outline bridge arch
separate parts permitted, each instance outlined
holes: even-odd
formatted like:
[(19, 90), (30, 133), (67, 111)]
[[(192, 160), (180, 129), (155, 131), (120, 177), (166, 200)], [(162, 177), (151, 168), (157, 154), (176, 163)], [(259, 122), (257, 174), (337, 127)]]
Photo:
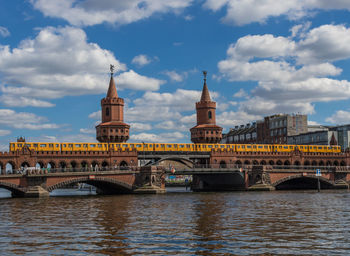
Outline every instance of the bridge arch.
[(340, 164), (340, 166), (346, 166), (346, 162), (345, 161), (341, 161)]
[(275, 162), (272, 160), (270, 160), (269, 163), (269, 165), (273, 165), (271, 166), (275, 165)]
[(21, 163), (21, 167), (25, 168), (26, 167), (31, 167), (29, 163), (26, 161), (25, 161)]
[(219, 165), (221, 169), (222, 168), (226, 168), (227, 166), (225, 161), (223, 160), (221, 160)]
[(313, 160), (311, 164), (313, 166), (317, 166), (317, 161)]
[(308, 160), (304, 161), (304, 166), (310, 166), (310, 162), (311, 161)]
[(294, 160), (294, 165), (296, 166), (300, 166), (301, 165), (300, 161), (296, 160), (295, 162)]
[[(318, 177), (314, 176), (303, 176), (302, 174), (298, 174), (296, 175), (292, 175), (281, 179), (273, 183), (272, 186), (274, 186), (276, 190), (300, 189), (317, 189), (317, 183)], [(321, 185), (321, 189), (329, 189), (333, 187), (334, 185), (331, 181), (323, 177), (319, 177), (320, 183)]]
[(133, 191), (133, 186), (127, 183), (114, 179), (102, 177), (96, 177), (93, 179), (89, 179), (89, 177), (80, 177), (82, 178), (78, 178), (70, 179), (50, 186), (46, 189), (50, 192), (56, 189), (64, 188), (65, 187), (75, 183), (85, 183), (94, 186), (100, 191), (104, 194), (128, 193), (129, 193)]
[(14, 172), (16, 169), (16, 164), (12, 161), (8, 161), (5, 166), (5, 172), (8, 173), (14, 173)]
[(324, 161), (322, 160), (320, 160), (318, 164), (320, 166), (324, 166)]
[(339, 166), (339, 163), (336, 159), (333, 164), (335, 165), (333, 166)]
[(23, 196), (25, 192), (23, 189), (24, 188), (21, 188), (17, 185), (11, 183), (0, 181), (0, 188), (2, 188), (10, 191), (12, 195)]
[(241, 166), (242, 166), (242, 162), (239, 160), (238, 159), (235, 163), (236, 165)]
[(284, 163), (285, 166), (289, 166), (290, 165), (290, 161), (289, 160), (285, 160)]
[(1, 162), (0, 163), (0, 174), (4, 174), (5, 172), (4, 164)]
[(278, 165), (282, 165), (282, 161), (280, 160), (279, 160), (275, 163)]
[(266, 161), (265, 160), (261, 160), (260, 163), (260, 165), (266, 165)]
[(168, 157), (160, 159), (157, 161), (149, 164), (152, 165), (158, 165), (167, 161), (173, 161), (178, 163), (186, 168), (193, 168), (195, 164), (194, 162), (188, 159), (179, 157)]

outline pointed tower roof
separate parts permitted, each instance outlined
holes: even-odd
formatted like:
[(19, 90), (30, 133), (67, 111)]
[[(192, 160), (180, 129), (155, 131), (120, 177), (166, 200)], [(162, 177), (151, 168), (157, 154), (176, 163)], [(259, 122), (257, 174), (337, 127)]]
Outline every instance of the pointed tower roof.
[(207, 71), (203, 71), (204, 78), (204, 82), (201, 98), (200, 102), (201, 101), (211, 101), (211, 100), (208, 88), (206, 83), (206, 79)]
[(107, 98), (118, 98), (118, 96), (117, 92), (116, 87), (113, 76), (114, 66), (115, 65), (110, 65), (111, 76), (108, 90), (106, 97)]

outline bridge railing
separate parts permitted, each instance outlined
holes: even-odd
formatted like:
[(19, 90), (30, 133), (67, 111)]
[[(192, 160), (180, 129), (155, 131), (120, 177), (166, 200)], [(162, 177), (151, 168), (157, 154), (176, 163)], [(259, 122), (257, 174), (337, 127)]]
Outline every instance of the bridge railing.
[(98, 168), (92, 167), (72, 168), (44, 168), (38, 169), (40, 168), (34, 169), (26, 169), (12, 170), (12, 172), (6, 173), (1, 173), (4, 174), (9, 175), (13, 174), (17, 175), (20, 174), (24, 175), (37, 174), (61, 173), (76, 172), (96, 172), (117, 171), (135, 171), (140, 167), (134, 166), (117, 166), (113, 167), (96, 167)]
[(225, 170), (229, 169), (234, 170), (238, 170), (242, 171), (245, 170), (249, 170), (257, 168), (261, 168), (267, 170), (274, 170), (272, 169), (281, 170), (298, 170), (302, 171), (307, 170), (315, 170), (316, 172), (316, 169), (331, 171), (335, 171), (339, 170), (346, 171), (350, 171), (350, 166), (321, 166), (299, 165), (250, 165), (224, 164), (195, 164), (192, 168), (190, 167), (165, 167), (166, 171), (183, 171), (197, 169), (221, 169)]

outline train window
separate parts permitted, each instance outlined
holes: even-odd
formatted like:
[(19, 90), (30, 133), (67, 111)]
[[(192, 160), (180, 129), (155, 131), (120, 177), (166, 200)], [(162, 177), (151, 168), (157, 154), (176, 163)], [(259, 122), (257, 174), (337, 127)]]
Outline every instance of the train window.
[(86, 148), (88, 147), (88, 144), (83, 144), (83, 147)]
[(25, 144), (25, 146), (30, 147), (32, 145), (28, 144)]
[(225, 145), (221, 145), (220, 148), (225, 148)]
[(93, 148), (97, 146), (94, 144), (90, 144), (90, 148), (91, 147)]
[(265, 149), (268, 149), (268, 146), (264, 146)]
[(218, 145), (215, 145), (215, 148), (218, 148)]
[(59, 144), (56, 144), (56, 147), (59, 147)]
[(251, 146), (247, 145), (247, 148), (251, 148)]
[(202, 145), (202, 148), (206, 148), (206, 145)]
[(293, 149), (293, 146), (289, 146), (289, 149)]
[(212, 148), (213, 146), (212, 145), (208, 145), (208, 148)]
[(318, 149), (322, 149), (324, 147), (318, 147)]
[(101, 148), (103, 146), (100, 144), (98, 144), (98, 147)]
[(142, 146), (139, 144), (137, 144), (136, 147), (140, 148)]
[(168, 149), (169, 148), (172, 148), (172, 145), (168, 145), (170, 144), (166, 145)]
[(178, 145), (176, 144), (174, 144), (174, 146), (176, 149)]
[(143, 144), (146, 149), (148, 146), (147, 144)]
[(19, 147), (22, 147), (22, 144), (18, 144)]
[(282, 149), (282, 146), (278, 146), (279, 149)]
[(179, 145), (180, 148), (184, 148), (184, 145)]
[(187, 148), (190, 148), (190, 145), (186, 145)]
[(133, 148), (134, 146), (134, 144), (130, 144), (130, 147)]
[(164, 144), (160, 144), (162, 145), (160, 146), (164, 148), (166, 146)]
[(66, 147), (66, 144), (63, 144), (63, 147)]
[(258, 148), (262, 149), (264, 147), (262, 146), (258, 146)]
[(53, 146), (53, 144), (49, 144), (49, 147), (52, 148)]
[(245, 147), (245, 145), (242, 145), (243, 150)]
[(73, 147), (73, 144), (68, 144), (68, 147)]
[(156, 147), (158, 148), (159, 146), (157, 143)]
[(40, 144), (40, 147), (46, 147), (46, 144)]
[(75, 144), (75, 147), (80, 147), (82, 145), (78, 144)]
[(287, 149), (288, 149), (288, 146), (285, 146), (282, 148)]
[(38, 147), (38, 144), (33, 144), (34, 147)]
[(127, 144), (123, 144), (122, 147), (124, 147), (124, 148), (129, 146)]

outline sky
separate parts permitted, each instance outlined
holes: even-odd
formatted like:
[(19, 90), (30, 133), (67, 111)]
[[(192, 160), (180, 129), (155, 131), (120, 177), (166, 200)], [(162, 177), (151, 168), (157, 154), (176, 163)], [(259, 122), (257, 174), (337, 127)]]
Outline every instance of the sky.
[(349, 99), (350, 95), (350, 0), (170, 0), (22, 0), (0, 0), (0, 151), (7, 151), (9, 142), (23, 135), (27, 141), (95, 142), (95, 127), (101, 120), (100, 101), (106, 95), (109, 81), (109, 65), (113, 64), (116, 68), (114, 77), (119, 97), (125, 100), (124, 114), (126, 122), (131, 125), (129, 142), (190, 142), (190, 129), (196, 122), (195, 102), (199, 101), (203, 83), (202, 70), (208, 70), (207, 84), (213, 100), (217, 102), (216, 119), (218, 125), (223, 127), (225, 132), (236, 125), (246, 124), (277, 113), (298, 114), (307, 114), (309, 124), (337, 125), (350, 123)]

